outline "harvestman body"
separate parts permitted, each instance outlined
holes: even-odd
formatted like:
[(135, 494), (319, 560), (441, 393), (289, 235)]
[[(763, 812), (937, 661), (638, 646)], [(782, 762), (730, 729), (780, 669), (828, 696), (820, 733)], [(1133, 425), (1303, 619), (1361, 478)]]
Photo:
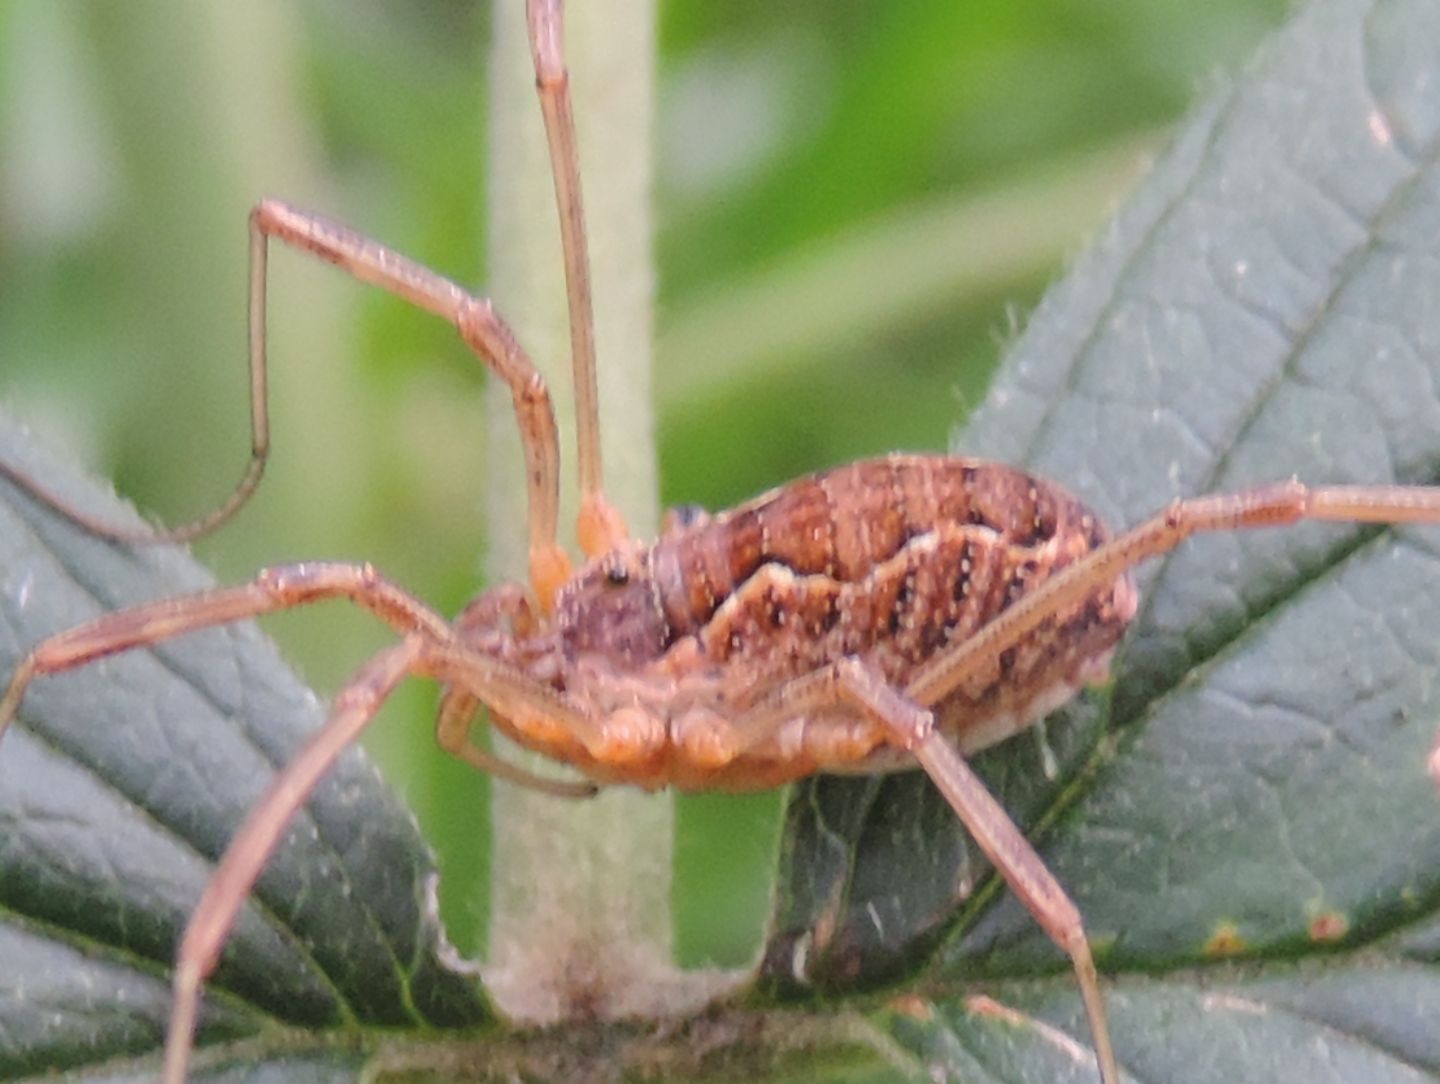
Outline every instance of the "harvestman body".
[(536, 368), (488, 302), (355, 233), (277, 202), (263, 201), (251, 215), (252, 460), (233, 496), (209, 516), (173, 530), (119, 531), (56, 499), (31, 479), (0, 464), (0, 472), (98, 534), (130, 541), (185, 541), (217, 528), (239, 509), (258, 485), (268, 453), (264, 324), (267, 246), (272, 238), (305, 250), (446, 319), (512, 392), (528, 470), (530, 586), (504, 585), (479, 595), (452, 624), (365, 565), (309, 563), (270, 568), (243, 584), (118, 611), (48, 638), (22, 660), (0, 705), (0, 734), (17, 713), (30, 680), (191, 631), (329, 598), (347, 598), (393, 626), (402, 640), (377, 654), (337, 696), (329, 721), (284, 770), (235, 836), (187, 928), (178, 953), (164, 1079), (179, 1084), (186, 1074), (203, 979), (213, 967), (237, 913), (286, 825), (324, 773), (406, 675), (424, 675), (442, 682), (437, 739), (446, 750), (487, 772), (559, 795), (588, 796), (594, 784), (539, 778), (495, 758), (468, 740), (480, 710), (515, 741), (577, 768), (596, 783), (736, 790), (770, 787), (818, 772), (867, 772), (919, 765), (930, 777), (1020, 899), (1072, 960), (1090, 1021), (1101, 1079), (1119, 1081), (1096, 972), (1078, 911), (962, 757), (1021, 730), (1087, 683), (1099, 680), (1138, 603), (1129, 569), (1195, 533), (1285, 524), (1303, 519), (1440, 523), (1440, 489), (1396, 486), (1308, 488), (1297, 482), (1180, 502), (1114, 540), (1086, 508), (1055, 485), (1000, 464), (939, 456), (896, 456), (861, 462), (787, 485), (732, 511), (672, 526), (653, 546), (634, 542), (602, 492), (589, 283), (573, 124), (561, 45), (560, 0), (530, 0), (531, 44), (551, 151), (567, 268), (582, 496), (577, 533), (587, 562), (575, 570), (557, 541), (558, 440), (548, 391)]

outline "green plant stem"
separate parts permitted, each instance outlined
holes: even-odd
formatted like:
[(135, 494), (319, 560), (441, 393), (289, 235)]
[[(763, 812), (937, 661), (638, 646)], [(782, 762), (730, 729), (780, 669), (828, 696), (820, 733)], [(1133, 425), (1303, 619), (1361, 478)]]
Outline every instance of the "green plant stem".
[[(569, 802), (496, 783), (494, 791), (489, 985), (506, 1013), (546, 1021), (582, 1011), (600, 1016), (654, 1011), (671, 960), (670, 873), (673, 821), (669, 799), (620, 788), (591, 801)], [(647, 2), (577, 3), (569, 13), (566, 33), (591, 243), (607, 490), (639, 536), (652, 535), (657, 517), (649, 381), (652, 278), (649, 215), (654, 12)], [(490, 142), (489, 266), (493, 299), (549, 378), (561, 427), (565, 471), (562, 532), (574, 521), (574, 430), (568, 372), (568, 337), (559, 230), (521, 3), (495, 4)], [(510, 396), (504, 386), (491, 386), (490, 399), (489, 515), (493, 530), (488, 566), (492, 580), (525, 578), (524, 477)], [(531, 763), (538, 771), (556, 772), (554, 765)]]

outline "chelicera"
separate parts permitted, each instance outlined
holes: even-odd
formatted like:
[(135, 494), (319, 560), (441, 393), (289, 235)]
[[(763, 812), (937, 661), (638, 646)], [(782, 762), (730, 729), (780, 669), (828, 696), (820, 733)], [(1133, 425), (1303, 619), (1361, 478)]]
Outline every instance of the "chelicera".
[[(653, 545), (633, 541), (602, 487), (590, 295), (575, 140), (561, 45), (559, 0), (530, 0), (531, 46), (552, 153), (567, 271), (578, 417), (581, 506), (576, 532), (586, 562), (575, 568), (558, 540), (558, 436), (546, 384), (503, 320), (483, 298), (344, 228), (276, 201), (261, 202), (251, 214), (252, 460), (234, 494), (210, 516), (172, 530), (127, 533), (89, 518), (14, 470), (6, 475), (96, 534), (135, 541), (184, 541), (215, 529), (241, 507), (258, 485), (268, 453), (265, 342), (266, 258), (271, 239), (303, 249), (444, 319), (511, 390), (526, 457), (530, 582), (482, 592), (452, 623), (366, 565), (313, 562), (264, 569), (249, 583), (125, 609), (49, 637), (22, 660), (0, 704), (0, 732), (17, 716), (30, 681), (199, 629), (326, 599), (348, 599), (392, 626), (400, 641), (369, 660), (336, 698), (331, 716), (241, 826), (198, 906), (178, 952), (164, 1079), (177, 1084), (186, 1074), (201, 992), (242, 903), (288, 822), (319, 779), (406, 676), (430, 677), (443, 686), (436, 734), (443, 748), (484, 771), (558, 796), (584, 797), (603, 784), (735, 790), (771, 787), (819, 772), (925, 771), (1022, 902), (1071, 959), (1087, 1010), (1101, 1080), (1119, 1082), (1098, 977), (1078, 910), (964, 758), (1023, 729), (1084, 685), (1101, 680), (1138, 602), (1130, 569), (1199, 532), (1282, 525), (1305, 519), (1386, 523), (1440, 521), (1440, 488), (1392, 486), (1308, 488), (1297, 481), (1176, 503), (1115, 538), (1083, 504), (1052, 483), (998, 463), (936, 455), (897, 455), (853, 464), (791, 483), (725, 513), (676, 515)], [(487, 753), (469, 740), (483, 708), (488, 722), (521, 744), (580, 770), (583, 781), (542, 778)]]

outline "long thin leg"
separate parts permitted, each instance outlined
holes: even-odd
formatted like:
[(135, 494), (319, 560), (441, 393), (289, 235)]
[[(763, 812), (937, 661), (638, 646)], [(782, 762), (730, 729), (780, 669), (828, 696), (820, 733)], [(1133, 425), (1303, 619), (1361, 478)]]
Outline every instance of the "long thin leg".
[(61, 497), (25, 472), (0, 461), (0, 475), (93, 534), (123, 542), (149, 544), (190, 542), (212, 532), (239, 512), (258, 488), (266, 469), (270, 445), (268, 409), (266, 349), (266, 237), (256, 220), (257, 207), (250, 217), (248, 308), (248, 347), (250, 390), (251, 454), (241, 478), (227, 498), (205, 515), (172, 527), (122, 525), (96, 516)]
[(166, 1084), (183, 1084), (193, 1043), (202, 982), (214, 969), (238, 913), (288, 823), (344, 749), (354, 741), (374, 717), (385, 700), (413, 667), (425, 649), (426, 640), (414, 635), (374, 656), (337, 696), (330, 719), (273, 781), (268, 792), (252, 809), (231, 842), (190, 919), (177, 955), (163, 1079)]
[(1098, 974), (1088, 944), (1080, 912), (1033, 847), (956, 749), (936, 730), (911, 747), (911, 752), (950, 804), (975, 841), (1018, 898), (1051, 939), (1070, 957), (1087, 1015), (1103, 1084), (1119, 1084), (1120, 1076), (1110, 1036)]
[(207, 515), (174, 527), (132, 527), (101, 520), (55, 494), (27, 474), (0, 462), (0, 474), (95, 534), (131, 543), (189, 542), (220, 527), (242, 508), (260, 484), (269, 455), (267, 324), (268, 245), (271, 238), (310, 253), (454, 325), (463, 340), (511, 390), (525, 456), (529, 506), (529, 538), (532, 584), (547, 611), (555, 590), (570, 574), (570, 563), (557, 543), (559, 460), (557, 432), (551, 401), (542, 376), (488, 301), (472, 295), (452, 281), (347, 228), (275, 200), (263, 200), (250, 214), (249, 345), (251, 456), (243, 476), (228, 498)]
[(1052, 615), (1079, 603), (1143, 561), (1167, 553), (1195, 533), (1289, 525), (1304, 519), (1385, 524), (1440, 523), (1440, 487), (1408, 486), (1344, 486), (1308, 487), (1297, 480), (1240, 492), (1176, 501), (1161, 513), (1104, 544), (1042, 584), (919, 671), (905, 691), (921, 704), (934, 705), (971, 679), (1007, 649), (1016, 645)]
[(16, 714), (29, 683), (37, 676), (52, 675), (87, 664), (105, 656), (152, 644), (198, 630), (333, 598), (347, 598), (373, 613), (401, 633), (422, 635), (432, 641), (448, 640), (450, 627), (441, 617), (368, 566), (317, 562), (262, 569), (250, 583), (166, 599), (111, 613), (49, 637), (31, 650), (18, 666), (0, 703), (0, 738)]
[[(488, 301), (474, 296), (450, 280), (349, 229), (276, 201), (266, 200), (252, 211), (252, 237), (277, 238), (340, 267), (361, 281), (375, 285), (453, 324), (466, 344), (510, 387), (525, 458), (529, 505), (529, 545), (532, 584), (547, 611), (556, 589), (570, 574), (569, 562), (557, 542), (559, 467), (558, 437), (551, 401), (543, 377)], [(252, 258), (259, 258), (262, 272), (252, 276), (252, 289), (260, 289), (260, 303), (252, 302), (252, 372), (264, 373), (264, 242), (252, 242)]]
[[(151, 645), (195, 631), (329, 599), (344, 598), (375, 614), (398, 632), (422, 639), (428, 646), (416, 671), (448, 684), (447, 711), (440, 721), (442, 742), (453, 742), (458, 722), (468, 730), (470, 715), (481, 702), (516, 722), (519, 729), (547, 734), (562, 731), (595, 750), (607, 750), (615, 741), (603, 725), (568, 698), (510, 664), (457, 641), (449, 623), (368, 565), (314, 562), (263, 569), (250, 583), (166, 599), (107, 614), (51, 636), (33, 648), (19, 664), (0, 702), (0, 739), (15, 716), (28, 687), (35, 678), (64, 672), (119, 652)], [(447, 744), (445, 748), (483, 770), (569, 796), (588, 796), (594, 792), (590, 785), (543, 780), (487, 757), (475, 748), (471, 756)]]
[(882, 724), (893, 742), (910, 750), (994, 866), (1046, 933), (1071, 958), (1088, 1017), (1103, 1084), (1119, 1084), (1119, 1072), (1112, 1046), (1098, 978), (1079, 911), (1026, 838), (947, 739), (935, 729), (932, 712), (893, 688), (874, 667), (856, 658), (849, 658), (791, 681), (735, 723), (741, 745), (756, 742), (790, 719), (813, 715), (828, 708), (847, 706)]
[(603, 487), (593, 309), (576, 135), (563, 48), (563, 16), (561, 0), (528, 0), (527, 19), (533, 64), (550, 153), (564, 255), (577, 421), (578, 465), (582, 503), (577, 528), (582, 551), (591, 556), (611, 550), (628, 535), (622, 517), (603, 495)]
[[(263, 200), (250, 215), (249, 344), (251, 455), (239, 482), (225, 500), (205, 516), (171, 527), (135, 527), (106, 521), (63, 498), (21, 470), (0, 461), (0, 474), (91, 532), (129, 543), (189, 542), (217, 529), (241, 510), (262, 482), (270, 450), (266, 332), (268, 241), (273, 238), (309, 252), (453, 324), (467, 345), (511, 388), (528, 472), (531, 581), (547, 613), (557, 588), (570, 574), (569, 562), (557, 541), (559, 453), (553, 409), (543, 378), (488, 301), (474, 296), (452, 281), (347, 228), (275, 200)], [(576, 392), (578, 457), (582, 501), (577, 530), (583, 551), (591, 556), (607, 551), (628, 536), (623, 518), (603, 494), (593, 309), (574, 122), (563, 52), (561, 0), (529, 0), (528, 19), (537, 86), (549, 144), (565, 258), (573, 374)]]

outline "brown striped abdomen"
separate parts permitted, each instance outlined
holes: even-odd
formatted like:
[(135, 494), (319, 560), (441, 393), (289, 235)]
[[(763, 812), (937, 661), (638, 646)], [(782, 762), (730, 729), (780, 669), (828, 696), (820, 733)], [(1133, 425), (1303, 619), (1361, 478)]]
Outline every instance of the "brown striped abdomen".
[(1009, 545), (1028, 548), (1044, 544), (1060, 530), (1080, 532), (1082, 551), (1105, 537), (1104, 530), (1080, 503), (1052, 484), (998, 463), (938, 456), (894, 455), (852, 464), (796, 481), (694, 527), (661, 539), (653, 548), (651, 564), (667, 619), (676, 636), (694, 632), (707, 623), (718, 608), (766, 564), (778, 565), (797, 575), (821, 575), (843, 584), (863, 581), (911, 541), (935, 531), (941, 524), (978, 528)]
[[(671, 642), (694, 634), (710, 662), (745, 674), (756, 692), (850, 654), (870, 659), (898, 687), (935, 654), (959, 642), (1046, 578), (1107, 539), (1108, 533), (1089, 510), (1059, 487), (1002, 464), (948, 457), (896, 455), (849, 465), (788, 484), (696, 527), (676, 531), (655, 544), (648, 563)], [(1119, 638), (1133, 610), (1133, 588), (1101, 590), (1072, 612), (1061, 613), (997, 661), (985, 685), (958, 693), (939, 706), (943, 717), (963, 729), (968, 714), (1022, 713), (1056, 688), (1085, 679)]]

